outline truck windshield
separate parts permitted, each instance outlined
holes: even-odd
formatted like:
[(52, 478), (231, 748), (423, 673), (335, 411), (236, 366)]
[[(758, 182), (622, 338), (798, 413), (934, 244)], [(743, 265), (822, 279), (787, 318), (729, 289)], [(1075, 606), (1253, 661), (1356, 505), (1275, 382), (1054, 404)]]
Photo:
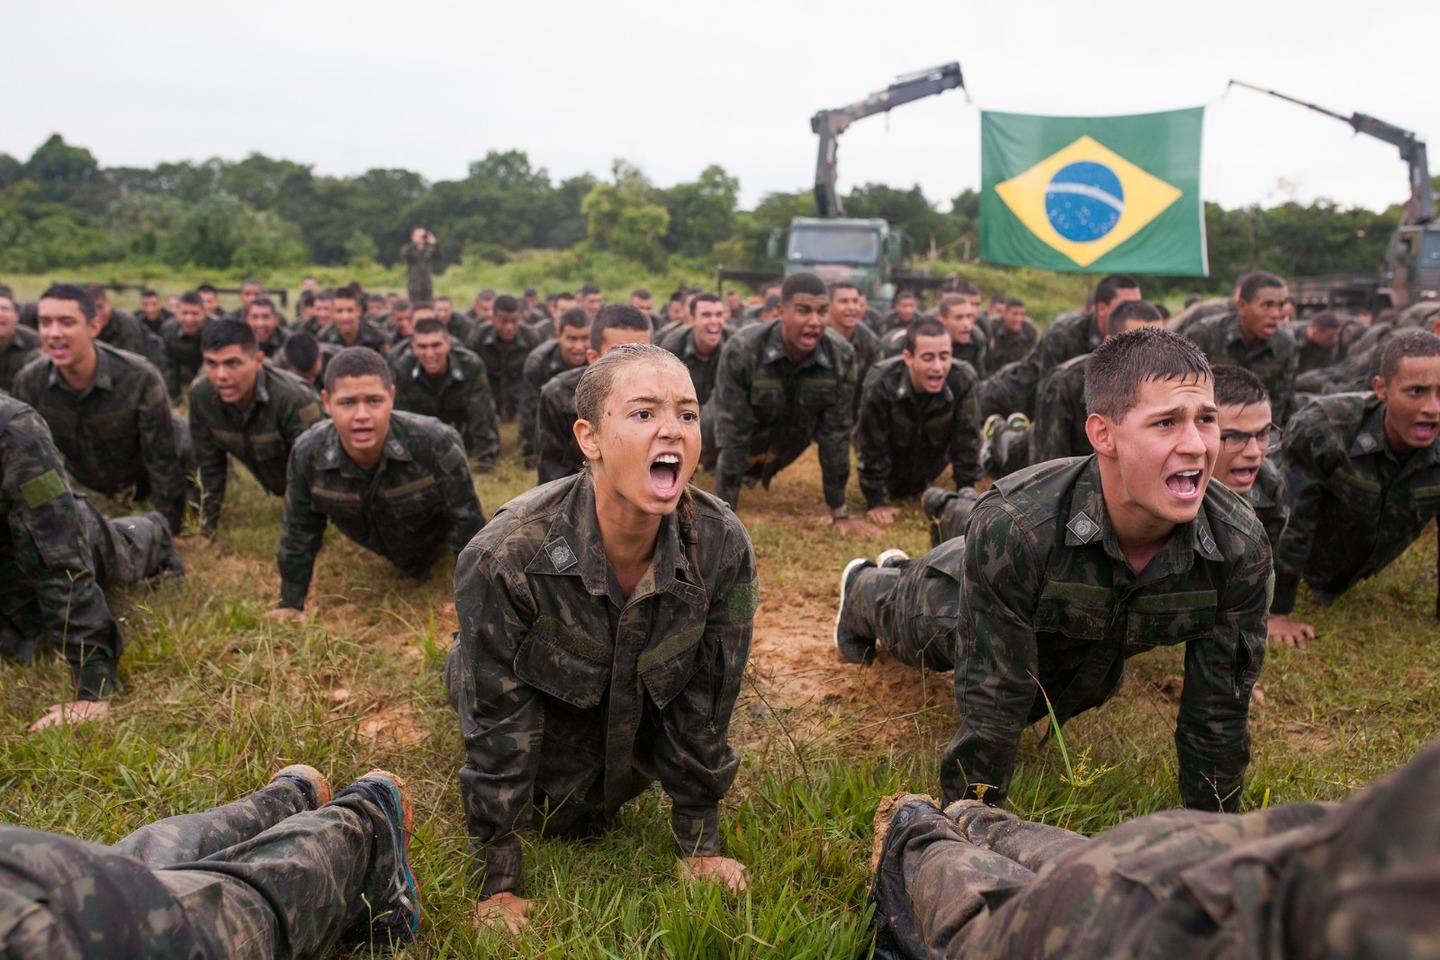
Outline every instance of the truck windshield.
[(1421, 249), (1419, 261), (1421, 266), (1429, 267), (1440, 266), (1440, 229), (1427, 229), (1422, 232), (1421, 239)]
[(787, 259), (792, 262), (862, 265), (874, 264), (879, 260), (880, 238), (877, 231), (860, 227), (797, 227), (791, 229)]

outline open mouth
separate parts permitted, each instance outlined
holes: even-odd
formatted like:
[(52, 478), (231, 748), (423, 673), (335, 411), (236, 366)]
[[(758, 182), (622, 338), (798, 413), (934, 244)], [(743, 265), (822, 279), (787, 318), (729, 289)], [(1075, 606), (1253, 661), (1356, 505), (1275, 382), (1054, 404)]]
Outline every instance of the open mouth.
[(1418, 440), (1424, 443), (1428, 443), (1434, 440), (1437, 435), (1437, 430), (1440, 430), (1440, 424), (1432, 422), (1416, 422), (1411, 429), (1412, 435)]
[(1177, 497), (1184, 500), (1193, 500), (1199, 495), (1202, 473), (1199, 469), (1174, 473), (1166, 479), (1166, 485), (1170, 492)]
[(658, 499), (669, 500), (678, 495), (681, 485), (681, 461), (679, 456), (674, 454), (661, 454), (650, 464), (650, 474), (653, 492)]
[(1231, 482), (1229, 486), (1249, 489), (1248, 488), (1255, 480), (1258, 474), (1258, 467), (1237, 467), (1227, 471)]

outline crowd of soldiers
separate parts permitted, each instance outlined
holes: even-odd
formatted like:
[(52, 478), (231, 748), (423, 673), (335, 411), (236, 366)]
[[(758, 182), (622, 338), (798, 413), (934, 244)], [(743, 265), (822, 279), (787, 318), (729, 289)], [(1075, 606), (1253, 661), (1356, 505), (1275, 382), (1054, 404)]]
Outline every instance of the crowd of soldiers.
[[(1021, 730), (1049, 714), (1059, 723), (1116, 695), (1126, 658), (1164, 644), (1186, 646), (1185, 686), (1175, 732), (1183, 804), (1196, 810), (1237, 811), (1249, 754), (1249, 712), (1268, 641), (1303, 646), (1315, 628), (1291, 618), (1301, 579), (1323, 605), (1397, 558), (1440, 509), (1440, 311), (1425, 303), (1398, 314), (1295, 317), (1285, 280), (1259, 270), (1239, 278), (1232, 298), (1192, 304), (1173, 318), (1125, 274), (1102, 278), (1085, 306), (1038, 328), (1022, 301), (948, 281), (929, 308), (907, 291), (879, 312), (855, 285), (796, 273), (751, 299), (681, 288), (660, 306), (645, 288), (609, 304), (596, 285), (544, 297), (482, 291), (464, 311), (432, 289), (436, 238), (418, 227), (405, 249), (406, 296), (305, 282), (291, 319), (250, 279), (228, 313), (208, 285), (168, 299), (146, 289), (134, 315), (111, 304), (104, 288), (55, 284), (30, 305), (0, 291), (0, 447), (7, 518), (4, 653), (28, 660), (47, 634), (73, 670), (75, 699), (55, 704), (34, 729), (98, 717), (119, 685), (120, 634), (103, 589), (185, 573), (175, 542), (187, 531), (208, 539), (219, 529), (232, 460), (284, 503), (273, 619), (301, 619), (328, 525), (421, 582), (443, 551), (455, 556), (459, 633), (445, 677), (468, 747), (461, 783), (482, 898), (476, 920), (515, 927), (525, 920), (516, 834), (532, 804), (565, 829), (589, 828), (657, 777), (675, 802), (675, 842), (691, 871), (743, 889), (744, 867), (720, 855), (716, 812), (737, 762), (725, 739), (759, 597), (750, 543), (736, 517), (743, 486), (764, 485), (816, 444), (826, 523), (874, 535), (916, 504), (931, 521), (934, 550), (916, 560), (895, 549), (844, 565), (834, 638), (841, 656), (862, 664), (883, 653), (919, 668), (953, 671), (960, 724), (940, 761), (945, 802), (1004, 804)], [(938, 948), (913, 918), (933, 890), (894, 879), (914, 873), (890, 844), (894, 876), (876, 880), (877, 917), (901, 956)], [(487, 522), (473, 478), (496, 468), (501, 422), (515, 420), (519, 457), (538, 485)], [(629, 400), (656, 453), (642, 464), (599, 427), (633, 365), (657, 383)], [(602, 502), (625, 501), (649, 544), (628, 562)], [(154, 509), (107, 521), (78, 487)], [(687, 486), (696, 465), (714, 473), (715, 498)], [(865, 509), (852, 515), (847, 490), (853, 462)], [(634, 600), (667, 592), (633, 622)]]

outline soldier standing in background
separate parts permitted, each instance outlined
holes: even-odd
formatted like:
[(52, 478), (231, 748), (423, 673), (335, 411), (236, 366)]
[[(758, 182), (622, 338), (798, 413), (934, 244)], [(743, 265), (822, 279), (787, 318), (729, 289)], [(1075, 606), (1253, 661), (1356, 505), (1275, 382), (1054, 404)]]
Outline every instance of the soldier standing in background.
[(401, 248), (400, 255), (406, 267), (408, 299), (413, 303), (432, 302), (434, 298), (433, 283), (433, 271), (440, 257), (440, 250), (434, 234), (421, 225), (416, 225), (411, 232), (409, 242)]

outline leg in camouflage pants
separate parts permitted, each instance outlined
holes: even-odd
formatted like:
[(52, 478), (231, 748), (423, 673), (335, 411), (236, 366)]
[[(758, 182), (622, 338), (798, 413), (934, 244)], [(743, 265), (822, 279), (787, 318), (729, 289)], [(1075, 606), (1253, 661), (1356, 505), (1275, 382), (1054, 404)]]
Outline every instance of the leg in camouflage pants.
[(950, 540), (918, 559), (902, 560), (890, 567), (869, 566), (853, 573), (842, 613), (846, 627), (857, 636), (876, 640), (879, 647), (905, 664), (941, 671), (954, 669), (954, 647), (959, 619), (960, 590), (965, 548), (963, 538)]
[(205, 813), (173, 817), (145, 827), (111, 847), (18, 827), (0, 826), (0, 940), (5, 958), (136, 957), (238, 957), (311, 956), (334, 944), (345, 930), (368, 919), (369, 904), (384, 904), (395, 865), (395, 852), (385, 814), (366, 797), (347, 791), (316, 811), (299, 783), (280, 777), (255, 794)]

